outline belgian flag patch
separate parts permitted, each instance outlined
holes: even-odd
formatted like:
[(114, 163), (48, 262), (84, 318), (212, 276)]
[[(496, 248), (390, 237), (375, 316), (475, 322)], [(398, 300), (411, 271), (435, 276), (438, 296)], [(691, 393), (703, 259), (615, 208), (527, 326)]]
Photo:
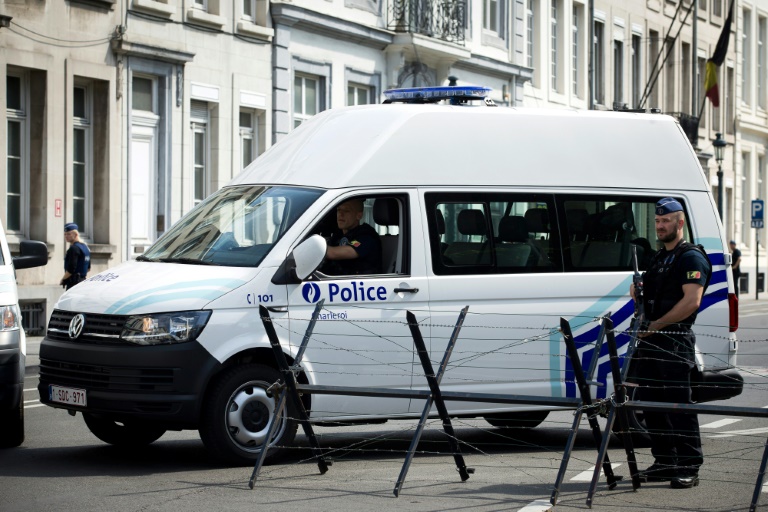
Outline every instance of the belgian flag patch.
[(687, 279), (691, 280), (695, 280), (700, 279), (701, 275), (701, 271), (691, 271), (687, 272)]

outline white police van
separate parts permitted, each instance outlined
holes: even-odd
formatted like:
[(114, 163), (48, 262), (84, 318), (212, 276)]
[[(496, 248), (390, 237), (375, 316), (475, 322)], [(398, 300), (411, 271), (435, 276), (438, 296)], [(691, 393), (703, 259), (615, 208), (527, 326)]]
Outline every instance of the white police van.
[[(610, 313), (620, 331), (628, 327), (633, 308), (628, 292), (632, 277), (632, 246), (637, 247), (642, 267), (655, 249), (654, 203), (671, 195), (683, 203), (688, 220), (686, 239), (704, 246), (715, 268), (697, 323), (699, 370), (728, 369), (736, 364), (736, 303), (724, 235), (706, 178), (683, 131), (673, 118), (657, 114), (506, 108), (493, 108), (491, 101), (469, 107), (470, 99), (484, 99), (489, 89), (443, 87), (388, 91), (386, 104), (327, 110), (306, 122), (183, 218), (138, 259), (94, 276), (64, 294), (54, 308), (41, 352), (39, 393), (44, 404), (82, 413), (91, 432), (108, 443), (127, 445), (151, 443), (169, 429), (198, 429), (206, 446), (220, 458), (234, 462), (253, 461), (262, 449), (276, 402), (265, 389), (280, 378), (257, 308), (268, 307), (288, 360), (295, 356), (317, 301), (326, 301), (302, 364), (301, 380), (314, 384), (428, 389), (405, 323), (406, 309), (417, 315), (434, 360), (439, 362), (461, 307), (471, 308), (442, 387), (449, 390), (575, 397), (572, 373), (557, 327), (560, 315), (571, 320), (586, 365), (598, 332), (593, 318)], [(366, 220), (381, 234), (382, 270), (373, 275), (332, 276), (322, 271), (327, 236), (336, 225), (336, 206), (351, 199), (364, 200)], [(328, 423), (418, 417), (424, 404), (418, 401), (318, 395), (304, 396), (312, 421)], [(535, 425), (546, 417), (546, 408), (463, 402), (448, 404), (452, 416), (483, 417), (496, 426)], [(293, 410), (281, 419), (268, 456), (275, 457), (293, 440), (297, 427)], [(609, 369), (605, 350), (599, 355), (598, 378), (604, 381)], [(618, 336), (624, 351), (628, 336)]]
[(43, 242), (27, 240), (20, 242), (20, 255), (12, 258), (3, 228), (0, 224), (0, 443), (0, 448), (18, 447), (24, 440), (24, 409), (23, 396), (26, 356), (26, 339), (21, 320), (15, 271), (18, 270), (46, 265), (48, 258), (47, 246)]

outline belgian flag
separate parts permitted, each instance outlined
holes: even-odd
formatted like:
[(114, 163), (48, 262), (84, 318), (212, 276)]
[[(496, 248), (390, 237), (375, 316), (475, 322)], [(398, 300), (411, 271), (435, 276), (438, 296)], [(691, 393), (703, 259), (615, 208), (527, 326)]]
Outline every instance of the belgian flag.
[(704, 87), (706, 96), (710, 99), (714, 107), (719, 107), (719, 93), (717, 77), (718, 68), (722, 65), (725, 59), (728, 49), (733, 11), (735, 1), (731, 0), (729, 11), (713, 54), (711, 58), (707, 60), (706, 66)]

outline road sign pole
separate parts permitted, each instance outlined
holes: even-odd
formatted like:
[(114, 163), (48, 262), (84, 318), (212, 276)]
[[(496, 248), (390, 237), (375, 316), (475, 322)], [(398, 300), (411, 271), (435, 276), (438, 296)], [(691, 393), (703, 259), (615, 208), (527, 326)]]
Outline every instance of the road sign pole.
[(759, 298), (758, 276), (759, 270), (759, 234), (760, 230), (756, 228), (755, 232), (756, 242), (756, 265), (755, 280), (755, 284), (756, 300), (760, 299)]
[(764, 226), (764, 201), (761, 199), (756, 199), (751, 201), (751, 216), (752, 218), (751, 227), (755, 229), (755, 238), (756, 242), (755, 247), (756, 262), (755, 283), (755, 295), (756, 301), (759, 297), (758, 277), (759, 273), (759, 232)]

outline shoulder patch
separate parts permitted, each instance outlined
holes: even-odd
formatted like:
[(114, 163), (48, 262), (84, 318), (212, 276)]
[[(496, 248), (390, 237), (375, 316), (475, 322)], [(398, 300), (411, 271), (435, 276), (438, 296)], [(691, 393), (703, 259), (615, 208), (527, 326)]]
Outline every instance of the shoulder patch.
[(700, 279), (701, 277), (701, 272), (699, 271), (690, 271), (688, 272), (687, 273), (687, 279)]
[(358, 248), (361, 244), (362, 243), (356, 240), (353, 240), (349, 242), (349, 246), (350, 245), (356, 248), (357, 246)]

